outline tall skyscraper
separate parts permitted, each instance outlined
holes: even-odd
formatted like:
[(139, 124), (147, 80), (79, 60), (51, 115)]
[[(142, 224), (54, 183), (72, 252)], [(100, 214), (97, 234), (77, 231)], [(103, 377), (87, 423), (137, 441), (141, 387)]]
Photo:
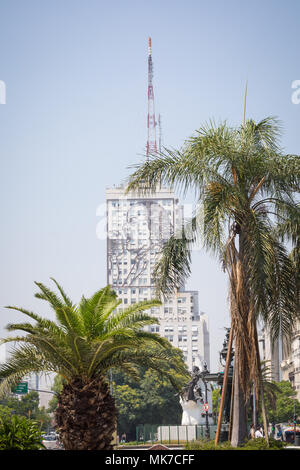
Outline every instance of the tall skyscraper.
[[(140, 301), (147, 300), (155, 297), (155, 288), (153, 276), (153, 270), (164, 242), (181, 226), (183, 214), (183, 207), (179, 205), (173, 191), (168, 188), (160, 188), (154, 193), (142, 196), (132, 192), (125, 195), (125, 188), (120, 186), (106, 190), (107, 216), (107, 283), (113, 286), (122, 302), (121, 309)], [(186, 291), (183, 286), (179, 291), (164, 298), (162, 306), (151, 309), (149, 313), (158, 319), (159, 324), (149, 327), (150, 331), (156, 332), (165, 337), (175, 346), (181, 349), (190, 370), (198, 357), (209, 366), (209, 332), (207, 315), (199, 311), (197, 291)]]
[[(157, 261), (163, 245), (177, 229), (181, 227), (184, 215), (183, 209), (171, 188), (160, 187), (153, 193), (141, 196), (137, 191), (126, 194), (123, 186), (106, 189), (107, 217), (107, 283), (113, 286), (122, 302), (121, 309), (140, 301), (149, 300), (155, 297), (155, 288), (153, 276), (153, 269)], [(179, 291), (163, 299), (163, 306), (150, 309), (149, 313), (158, 319), (159, 324), (149, 327), (150, 331), (156, 332), (165, 337), (175, 346), (181, 349), (188, 365), (191, 370), (193, 364), (202, 361), (210, 365), (208, 319), (206, 314), (199, 312), (198, 299), (198, 291), (185, 291), (182, 285)], [(156, 135), (156, 124), (154, 104), (152, 50), (151, 37), (148, 41), (148, 102), (146, 159), (157, 152)]]

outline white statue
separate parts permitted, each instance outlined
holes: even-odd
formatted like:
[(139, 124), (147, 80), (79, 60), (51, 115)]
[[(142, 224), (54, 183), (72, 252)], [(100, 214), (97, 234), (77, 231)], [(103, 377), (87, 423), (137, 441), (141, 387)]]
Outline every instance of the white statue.
[[(206, 411), (203, 410), (203, 406), (205, 402), (205, 386), (203, 381), (201, 377), (201, 372), (203, 371), (203, 367), (200, 358), (196, 358), (198, 359), (197, 364), (193, 368), (191, 381), (184, 387), (183, 391), (180, 395), (180, 403), (183, 410), (182, 419), (181, 425), (193, 425), (202, 424), (205, 422), (205, 418), (201, 415)], [(207, 390), (207, 400), (210, 407), (212, 400), (211, 394)], [(211, 414), (211, 407), (210, 412)]]
[(183, 409), (181, 425), (196, 425), (201, 423), (201, 408), (198, 403), (195, 402), (191, 400), (185, 401), (187, 400), (183, 400), (180, 396), (180, 403)]

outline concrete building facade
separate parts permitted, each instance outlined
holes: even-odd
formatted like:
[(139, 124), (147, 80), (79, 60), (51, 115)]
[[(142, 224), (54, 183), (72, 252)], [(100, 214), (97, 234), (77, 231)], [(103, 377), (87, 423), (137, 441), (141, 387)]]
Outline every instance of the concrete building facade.
[(270, 366), (272, 379), (277, 382), (282, 381), (289, 381), (294, 389), (298, 400), (300, 401), (300, 324), (299, 320), (296, 324), (294, 331), (289, 344), (285, 345), (278, 339), (273, 346), (267, 328), (262, 328), (259, 336), (260, 352), (261, 360), (268, 361)]
[(296, 397), (300, 402), (300, 321), (298, 320), (291, 339), (290, 351), (288, 356), (284, 358), (281, 363), (281, 367), (283, 380), (289, 380), (293, 388), (294, 388)]
[(272, 343), (270, 335), (268, 330), (265, 326), (260, 329), (258, 340), (259, 340), (260, 354), (261, 361), (266, 362), (270, 370), (270, 378), (274, 381), (278, 382), (282, 379), (282, 375), (280, 367), (281, 357), (282, 352), (281, 351), (279, 340), (277, 340), (273, 345)]
[[(155, 286), (153, 276), (153, 269), (159, 257), (163, 245), (177, 229), (181, 227), (183, 219), (183, 209), (173, 191), (168, 188), (159, 187), (155, 193), (144, 195), (133, 192), (126, 194), (123, 186), (106, 189), (107, 219), (107, 283), (113, 287), (122, 301), (121, 309), (140, 301), (147, 300), (155, 297)], [(209, 331), (207, 314), (199, 311), (198, 291), (186, 291), (182, 285), (178, 292), (167, 296), (163, 300), (163, 305), (152, 309), (149, 313), (158, 319), (159, 324), (150, 326), (149, 331), (154, 331), (165, 337), (175, 346), (181, 349), (190, 371), (197, 358), (210, 365), (209, 346)]]

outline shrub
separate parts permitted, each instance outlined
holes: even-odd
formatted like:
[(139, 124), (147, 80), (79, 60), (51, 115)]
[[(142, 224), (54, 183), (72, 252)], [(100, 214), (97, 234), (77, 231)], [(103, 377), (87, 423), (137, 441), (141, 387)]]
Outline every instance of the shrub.
[(215, 440), (201, 440), (190, 442), (186, 444), (185, 448), (189, 450), (279, 450), (283, 449), (286, 445), (284, 442), (270, 438), (269, 441), (269, 448), (266, 441), (264, 438), (255, 438), (257, 439), (252, 439), (246, 442), (242, 446), (238, 447), (232, 447), (230, 441), (222, 442), (215, 446)]
[(236, 449), (232, 447), (230, 441), (221, 442), (216, 446), (215, 447), (215, 442), (214, 440), (210, 440), (200, 439), (202, 440), (193, 441), (186, 444), (185, 448), (189, 450), (232, 450)]
[(15, 415), (11, 416), (3, 415), (0, 418), (0, 450), (38, 450), (44, 447), (42, 443), (42, 434), (38, 427), (37, 423), (22, 416)]
[(269, 438), (269, 448), (266, 441), (264, 438), (255, 438), (257, 439), (252, 439), (246, 442), (240, 449), (243, 450), (279, 450), (283, 449), (286, 445), (286, 443), (279, 440), (276, 440), (272, 438)]

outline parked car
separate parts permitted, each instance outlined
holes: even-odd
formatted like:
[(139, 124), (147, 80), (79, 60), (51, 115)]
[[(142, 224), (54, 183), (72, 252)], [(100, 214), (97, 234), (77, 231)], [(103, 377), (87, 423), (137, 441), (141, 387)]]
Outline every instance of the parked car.
[(60, 443), (58, 439), (58, 436), (54, 433), (49, 434), (43, 435), (43, 438), (42, 443), (46, 448), (48, 450), (60, 450), (62, 449), (62, 445)]
[[(283, 430), (283, 437), (284, 441), (288, 442), (293, 443), (295, 439), (294, 438), (294, 426), (292, 425)], [(300, 429), (298, 425), (296, 428), (296, 436), (299, 437), (300, 437)]]

